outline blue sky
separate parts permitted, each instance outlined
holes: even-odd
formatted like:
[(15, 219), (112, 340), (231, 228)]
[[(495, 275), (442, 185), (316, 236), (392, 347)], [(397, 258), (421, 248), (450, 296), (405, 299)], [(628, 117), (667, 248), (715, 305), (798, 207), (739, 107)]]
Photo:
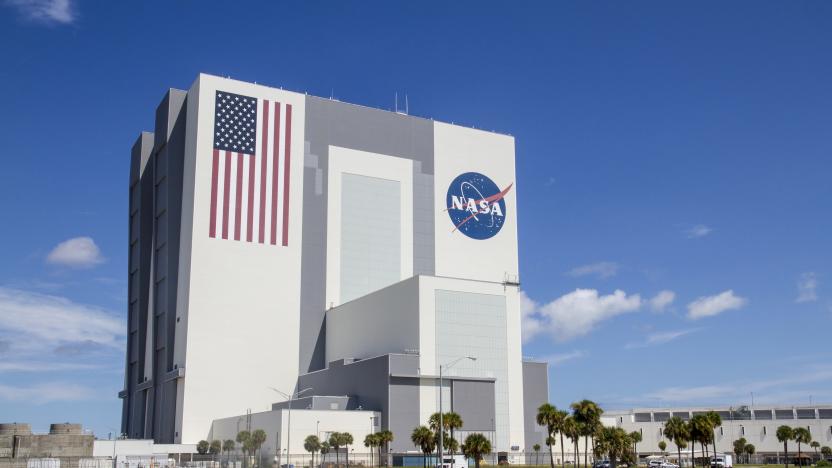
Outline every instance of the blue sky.
[(7, 0), (0, 2), (0, 82), (4, 91), (0, 115), (3, 167), (0, 176), (3, 227), (0, 245), (0, 410), (3, 420), (30, 421), (36, 430), (46, 430), (50, 421), (79, 421), (103, 435), (119, 428), (126, 286), (126, 187), (130, 146), (140, 130), (152, 130), (155, 107), (167, 87), (187, 88), (201, 71), (389, 109), (395, 93), (408, 95), (411, 113), (516, 135), (522, 289), (524, 294), (525, 355), (550, 361), (551, 399), (558, 406), (589, 397), (609, 408), (679, 404), (747, 404), (753, 391), (756, 402), (803, 403), (832, 400), (832, 361), (829, 348), (832, 314), (832, 2), (682, 2), (272, 2), (233, 9), (227, 2), (97, 2), (70, 0)]

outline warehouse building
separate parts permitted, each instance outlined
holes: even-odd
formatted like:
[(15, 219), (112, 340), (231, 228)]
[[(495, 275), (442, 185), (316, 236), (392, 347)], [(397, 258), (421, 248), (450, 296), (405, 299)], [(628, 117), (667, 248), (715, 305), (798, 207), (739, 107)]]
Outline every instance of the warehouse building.
[[(397, 434), (391, 451), (414, 450), (408, 434), (440, 408), (457, 411), (465, 422), (462, 432), (480, 431), (492, 439), (495, 450), (520, 454), (544, 439), (541, 430), (526, 421), (548, 393), (546, 365), (523, 362), (521, 353), (514, 139), (509, 136), (203, 74), (186, 91), (170, 89), (157, 109), (155, 132), (141, 134), (133, 147), (130, 170), (128, 343), (121, 429), (131, 438), (151, 438), (160, 443), (194, 443), (204, 438), (228, 439), (242, 428), (267, 430), (264, 452), (299, 451), (304, 436), (325, 430), (352, 431), (356, 439), (382, 428)], [(289, 425), (290, 404), (281, 394), (292, 395), (292, 430)]]
[[(832, 406), (827, 405), (791, 406), (769, 406), (757, 405), (753, 407), (747, 406), (725, 407), (702, 407), (635, 409), (624, 411), (608, 411), (603, 414), (604, 425), (621, 427), (628, 432), (640, 432), (643, 440), (636, 445), (640, 456), (661, 455), (657, 444), (664, 439), (667, 445), (666, 451), (673, 459), (677, 458), (677, 446), (663, 436), (664, 425), (666, 421), (675, 416), (685, 421), (696, 415), (713, 411), (720, 415), (723, 424), (715, 430), (717, 452), (733, 453), (733, 441), (743, 438), (755, 447), (754, 461), (761, 463), (784, 463), (784, 444), (778, 440), (776, 434), (777, 428), (782, 425), (807, 428), (813, 439), (823, 446), (832, 446)], [(797, 456), (797, 443), (789, 442), (790, 457)], [(807, 445), (803, 447), (804, 454), (815, 457), (815, 450)], [(682, 452), (683, 461), (690, 459), (690, 446)], [(694, 453), (696, 457), (702, 456), (698, 443)]]

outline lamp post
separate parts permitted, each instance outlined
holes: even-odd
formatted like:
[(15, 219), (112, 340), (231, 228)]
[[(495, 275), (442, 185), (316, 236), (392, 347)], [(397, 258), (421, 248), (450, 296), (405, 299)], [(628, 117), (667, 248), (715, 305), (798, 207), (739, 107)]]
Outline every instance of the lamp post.
[(439, 389), (440, 393), (439, 398), (439, 435), (438, 452), (439, 458), (438, 462), (440, 467), (444, 468), (444, 461), (443, 444), (444, 440), (443, 413), (443, 368), (446, 369), (451, 367), (462, 360), (467, 359), (474, 361), (478, 358), (471, 356), (464, 356), (455, 359), (448, 363), (439, 366)]
[[(290, 453), (291, 422), (291, 414), (292, 402), (293, 396), (285, 393), (277, 389), (272, 387), (268, 387), (288, 400), (288, 421), (286, 434), (287, 436), (287, 444), (286, 453), (287, 465), (291, 464)], [(300, 390), (294, 393), (294, 398), (296, 398), (303, 393), (313, 390), (309, 387), (302, 390)]]

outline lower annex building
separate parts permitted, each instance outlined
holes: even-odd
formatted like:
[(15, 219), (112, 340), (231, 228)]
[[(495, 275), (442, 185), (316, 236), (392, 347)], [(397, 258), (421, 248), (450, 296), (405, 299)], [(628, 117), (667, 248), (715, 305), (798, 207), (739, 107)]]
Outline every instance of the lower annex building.
[[(534, 411), (549, 396), (546, 364), (522, 361), (521, 351), (514, 138), (510, 136), (209, 75), (200, 74), (189, 90), (170, 89), (156, 110), (155, 132), (141, 134), (132, 148), (129, 184), (129, 280), (128, 341), (123, 398), (122, 431), (131, 438), (151, 438), (160, 443), (194, 443), (200, 439), (231, 438), (241, 429), (265, 429), (269, 438), (263, 446), (264, 453), (300, 452), (305, 435), (350, 430), (358, 441), (373, 430), (390, 429), (396, 437), (390, 448), (394, 452), (414, 451), (408, 434), (442, 407), (460, 414), (465, 424), (457, 438), (480, 431), (492, 440), (495, 451), (519, 453), (544, 440), (543, 430), (534, 424)], [(289, 402), (280, 393), (293, 395), (291, 435), (288, 430)]]

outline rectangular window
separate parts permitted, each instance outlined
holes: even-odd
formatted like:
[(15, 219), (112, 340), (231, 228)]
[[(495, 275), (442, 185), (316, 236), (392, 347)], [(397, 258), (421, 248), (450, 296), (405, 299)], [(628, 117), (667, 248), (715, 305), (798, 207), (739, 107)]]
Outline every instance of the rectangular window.
[(797, 418), (800, 419), (815, 419), (815, 412), (814, 408), (799, 408), (796, 410)]
[(635, 422), (652, 422), (651, 413), (635, 413), (634, 415), (635, 419)]
[(772, 410), (768, 409), (764, 410), (754, 410), (754, 419), (757, 420), (771, 420), (772, 418)]
[(652, 415), (654, 416), (654, 421), (657, 422), (664, 422), (668, 420), (670, 416), (670, 412), (656, 412)]
[(789, 409), (790, 410), (781, 410), (777, 409), (779, 410), (775, 410), (775, 418), (779, 420), (795, 419), (794, 418), (794, 414), (793, 410)]

